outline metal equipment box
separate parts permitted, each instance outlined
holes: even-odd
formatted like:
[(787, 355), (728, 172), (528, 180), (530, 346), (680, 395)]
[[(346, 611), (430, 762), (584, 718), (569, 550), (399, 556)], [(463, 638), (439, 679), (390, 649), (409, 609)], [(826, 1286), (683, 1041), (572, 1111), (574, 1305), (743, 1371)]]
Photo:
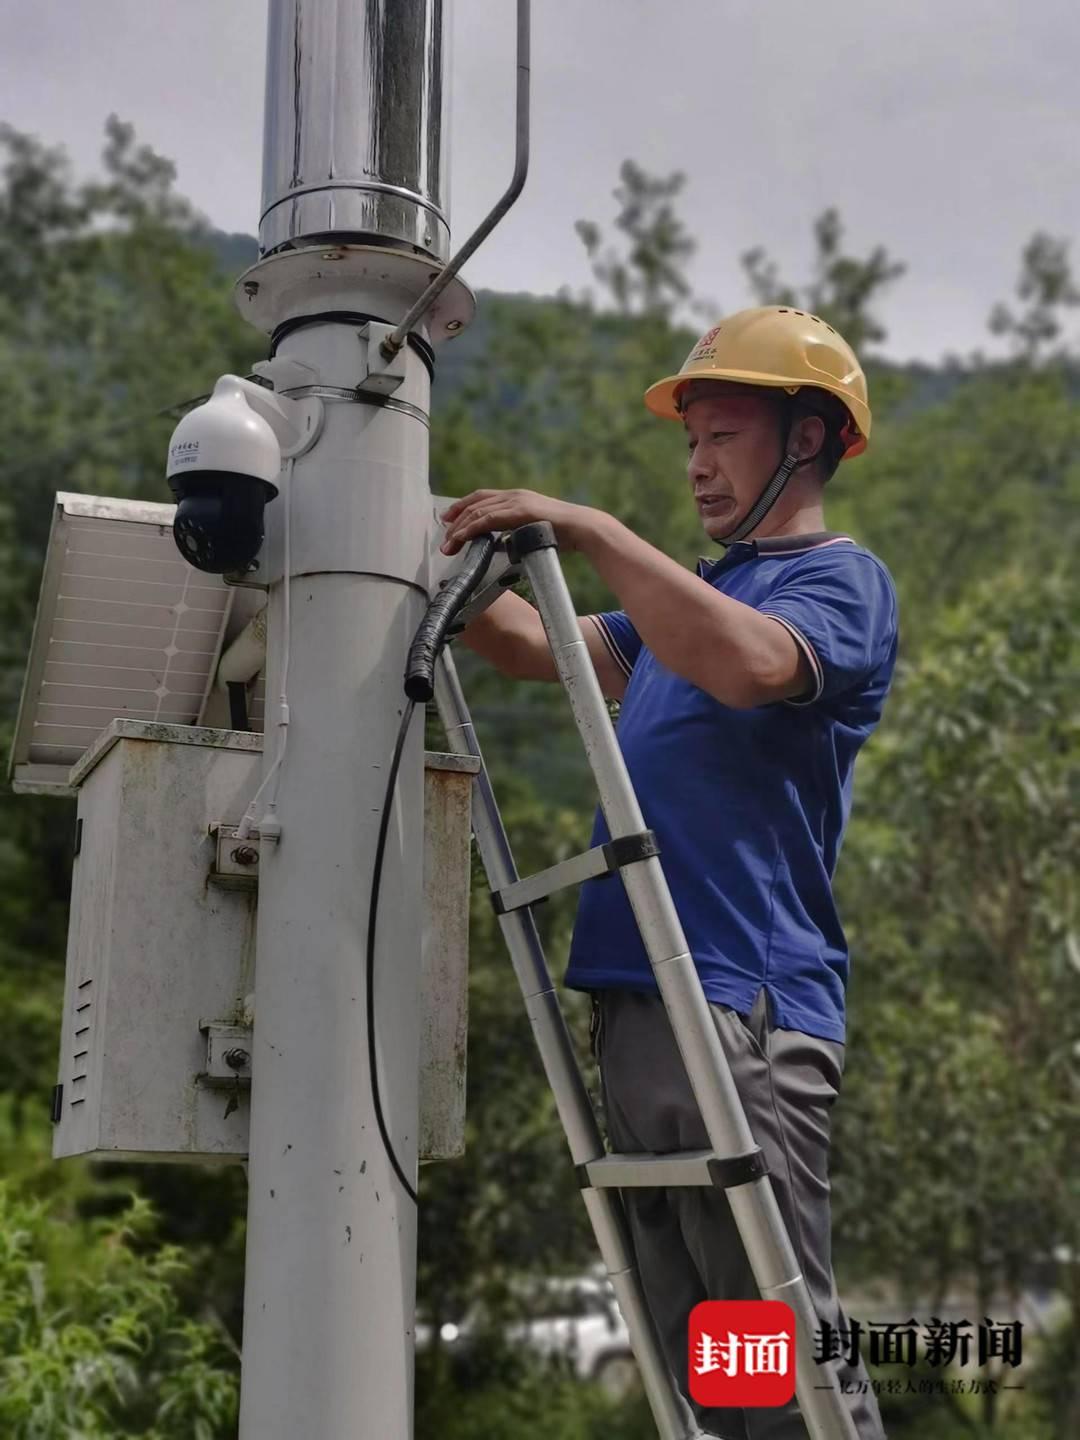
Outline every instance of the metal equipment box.
[[(232, 836), (259, 781), (262, 736), (245, 732), (115, 719), (70, 771), (78, 808), (59, 1078), (54, 1097), (54, 1155), (153, 1161), (237, 1161), (248, 1153), (251, 1024), (257, 1024), (255, 932), (259, 840), (239, 842)], [(466, 756), (425, 755), (424, 933), (421, 975), (419, 1143), (421, 1160), (450, 1159), (464, 1151), (467, 1011), (467, 959), (471, 782), (479, 764)]]

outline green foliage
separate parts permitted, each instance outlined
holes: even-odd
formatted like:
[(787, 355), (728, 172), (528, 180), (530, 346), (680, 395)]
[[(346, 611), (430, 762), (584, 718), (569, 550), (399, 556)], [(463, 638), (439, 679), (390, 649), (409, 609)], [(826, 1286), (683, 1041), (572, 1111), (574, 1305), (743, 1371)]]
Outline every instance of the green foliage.
[[(885, 558), (901, 590), (901, 664), (883, 725), (858, 763), (853, 819), (836, 882), (853, 961), (845, 1098), (837, 1110), (834, 1161), (837, 1262), (855, 1280), (892, 1280), (921, 1301), (960, 1278), (981, 1298), (1018, 1292), (1032, 1263), (1064, 1245), (1078, 1252), (1076, 1043), (1080, 932), (1070, 866), (1077, 849), (1077, 580), (1048, 558), (1077, 546), (1077, 367), (1064, 345), (1064, 315), (1076, 302), (1064, 244), (1037, 236), (1024, 254), (1019, 312), (1000, 311), (994, 327), (1014, 340), (1015, 361), (936, 370), (868, 364), (876, 427), (867, 457), (841, 467), (828, 489), (829, 526), (854, 534)], [(239, 1174), (153, 1166), (111, 1171), (49, 1163), (43, 1101), (53, 1076), (70, 862), (70, 806), (2, 795), (0, 801), (0, 1191), (0, 1433), (26, 1440), (137, 1435), (147, 1440), (216, 1440), (234, 1433), (245, 1193)], [(8, 438), (0, 463), (0, 701), (10, 734), (55, 489), (166, 498), (160, 458), (181, 400), (205, 392), (222, 369), (245, 371), (265, 344), (235, 316), (220, 259), (243, 264), (244, 237), (215, 237), (174, 191), (172, 166), (110, 120), (101, 182), (76, 183), (62, 154), (10, 129), (0, 131), (0, 378), (8, 403)], [(677, 211), (682, 175), (653, 177), (630, 161), (622, 168), (611, 232), (587, 219), (578, 224), (605, 301), (490, 297), (483, 346), (455, 371), (448, 353), (432, 441), (432, 489), (454, 495), (482, 486), (527, 486), (606, 509), (684, 563), (705, 547), (687, 494), (682, 434), (644, 411), (643, 389), (680, 365), (695, 336), (675, 319), (703, 308), (684, 275), (694, 244)], [(437, 1326), (482, 1294), (497, 1304), (515, 1270), (573, 1270), (596, 1252), (518, 990), (477, 870), (474, 883), (467, 1157), (421, 1172), (420, 1293)], [(584, 847), (593, 808), (587, 772), (559, 691), (504, 682), (466, 654), (458, 660), (522, 871), (541, 868)], [(570, 1440), (653, 1433), (642, 1403), (616, 1411), (596, 1392), (491, 1349), (489, 1368), (463, 1381), (438, 1359), (418, 1361), (417, 1436)], [(760, 248), (743, 257), (752, 297), (822, 312), (857, 348), (884, 338), (875, 303), (904, 270), (880, 245), (863, 258), (846, 254), (838, 212), (819, 216), (809, 282), (790, 283)], [(1022, 1412), (905, 1409), (895, 1433), (1039, 1440), (1078, 1429), (1077, 1286), (1065, 1280), (1070, 1320), (1049, 1342)], [(542, 908), (541, 927), (558, 980), (575, 903), (565, 895)], [(614, 601), (574, 556), (567, 573), (582, 612)], [(584, 996), (562, 993), (574, 1044), (589, 1079)]]
[[(973, 586), (964, 600), (938, 617), (897, 686), (886, 721), (864, 763), (838, 891), (854, 960), (847, 1096), (838, 1108), (834, 1163), (837, 1229), (852, 1267), (891, 1276), (908, 1303), (930, 1296), (939, 1305), (951, 1285), (977, 1297), (978, 1315), (991, 1313), (991, 1296), (1009, 1297), (1011, 1318), (1036, 1266), (1061, 1246), (1080, 1254), (1080, 1099), (1076, 1079), (1080, 1001), (1080, 912), (1074, 880), (1080, 837), (1080, 730), (1072, 700), (1080, 667), (1080, 584), (1071, 566), (1016, 568)], [(1062, 1404), (1074, 1414), (1080, 1399), (1074, 1384)]]
[(17, 1199), (5, 1185), (0, 1192), (0, 1432), (16, 1440), (114, 1440), (120, 1436), (139, 1436), (146, 1440), (223, 1440), (235, 1431), (238, 1399), (237, 1354), (221, 1326), (181, 1315), (176, 1298), (177, 1282), (189, 1268), (181, 1252), (171, 1245), (146, 1251), (155, 1222), (147, 1203), (135, 1196), (123, 1214), (77, 1229), (48, 1214), (43, 1204)]
[(509, 1352), (494, 1340), (483, 1352), (483, 1367), (479, 1374), (454, 1380), (437, 1372), (430, 1364), (417, 1363), (416, 1440), (524, 1440), (611, 1440), (654, 1440), (656, 1428), (644, 1399), (639, 1395), (618, 1403), (609, 1400), (595, 1385), (582, 1383), (568, 1375), (563, 1367), (530, 1358), (526, 1352)]
[(813, 277), (804, 287), (794, 287), (781, 281), (776, 263), (770, 260), (762, 247), (753, 248), (742, 255), (743, 268), (759, 305), (783, 305), (805, 309), (834, 325), (860, 357), (866, 345), (885, 340), (887, 332), (869, 308), (880, 291), (902, 275), (907, 266), (890, 258), (883, 246), (876, 246), (865, 260), (841, 253), (843, 226), (838, 210), (829, 207), (814, 221), (815, 253)]
[(602, 232), (595, 222), (581, 220), (575, 226), (590, 258), (596, 276), (622, 312), (670, 320), (677, 303), (690, 295), (690, 287), (684, 275), (684, 267), (697, 247), (670, 203), (686, 180), (680, 171), (665, 177), (650, 177), (641, 167), (628, 159), (620, 169), (621, 183), (614, 193), (619, 208), (615, 227), (628, 241), (625, 256), (611, 250), (601, 254)]
[(1017, 1291), (1033, 1255), (1079, 1243), (1080, 1103), (1075, 1084), (1076, 1016), (1080, 999), (1080, 910), (1073, 880), (1080, 838), (1080, 730), (1071, 701), (1080, 664), (1080, 584), (1070, 567), (1031, 573), (1014, 569), (976, 586), (962, 603), (940, 617), (891, 701), (890, 713), (864, 766), (841, 892), (854, 958), (858, 1050), (851, 1063), (867, 1065), (870, 1079), (839, 1112), (841, 1154), (850, 1179), (843, 1233), (874, 1246), (888, 1233), (890, 1265), (915, 1289), (944, 1282), (958, 1270), (978, 1274), (980, 1287)]
[[(0, 1396), (0, 1432), (15, 1437), (139, 1434), (148, 1440), (229, 1435), (235, 1403), (236, 1348), (221, 1324), (202, 1320), (207, 1293), (239, 1333), (236, 1237), (214, 1233), (224, 1212), (227, 1233), (235, 1229), (242, 1193), (230, 1175), (199, 1180), (173, 1167), (153, 1167), (132, 1180), (154, 1196), (163, 1218), (152, 1228), (142, 1199), (124, 1227), (110, 1218), (116, 1179), (49, 1163), (44, 1107), (55, 1072), (73, 825), (71, 803), (13, 797), (5, 788), (0, 801), (0, 1089), (3, 1099), (6, 1175), (19, 1180), (21, 1205), (8, 1235), (25, 1236), (25, 1251), (11, 1250), (9, 1365)], [(161, 458), (181, 400), (205, 391), (223, 368), (246, 370), (266, 344), (235, 315), (207, 226), (172, 189), (174, 166), (135, 141), (132, 129), (113, 118), (107, 126), (102, 181), (76, 183), (63, 153), (6, 127), (0, 128), (0, 373), (6, 401), (7, 438), (0, 466), (0, 601), (5, 641), (0, 653), (1, 736), (10, 741), (55, 489), (168, 499)], [(31, 1275), (48, 1282), (36, 1310)], [(188, 1243), (184, 1250), (160, 1241), (172, 1235)], [(221, 1294), (222, 1277), (231, 1271), (231, 1294)]]
[(1018, 299), (1025, 303), (1025, 308), (1018, 313), (1000, 301), (992, 310), (988, 323), (992, 333), (1009, 336), (1015, 354), (1024, 361), (1034, 363), (1055, 352), (1060, 359), (1066, 352), (1064, 345), (1051, 352), (1046, 347), (1061, 337), (1065, 310), (1080, 306), (1080, 291), (1074, 282), (1068, 254), (1068, 241), (1037, 231), (1024, 249), (1020, 276), (1016, 288)]
[(161, 459), (180, 401), (204, 393), (222, 369), (243, 367), (265, 346), (235, 312), (209, 240), (208, 228), (173, 191), (174, 165), (135, 141), (132, 128), (111, 117), (106, 129), (103, 182), (74, 183), (64, 154), (8, 127), (0, 127), (0, 382), (5, 394), (7, 433), (0, 473), (0, 553), (14, 561), (0, 572), (0, 614), (3, 618), (5, 679), (18, 675), (29, 632), (50, 513), (48, 499), (56, 489), (167, 498)]
[(913, 413), (904, 411), (876, 426), (871, 449), (855, 464), (842, 466), (830, 488), (830, 525), (851, 530), (886, 559), (896, 578), (900, 594), (903, 654), (913, 658), (937, 612), (962, 600), (976, 582), (1009, 566), (1041, 568), (1048, 553), (1066, 553), (1080, 535), (1080, 415), (1074, 402), (1078, 374), (1072, 361), (1037, 367), (1000, 366), (980, 369), (960, 378), (939, 402)]
[[(75, 183), (64, 152), (0, 125), (0, 385), (5, 397), (6, 434), (0, 473), (0, 740), (9, 741), (30, 633), (55, 490), (169, 499), (161, 462), (180, 401), (205, 391), (223, 368), (246, 368), (265, 343), (235, 313), (205, 225), (173, 190), (174, 165), (136, 142), (132, 127), (111, 116), (106, 128), (102, 181)], [(0, 794), (0, 1007), (4, 1027), (24, 1040), (3, 1050), (0, 1079), (11, 1094), (45, 1093), (55, 1040), (45, 1034), (62, 974), (73, 821), (72, 806), (49, 800), (15, 799)]]

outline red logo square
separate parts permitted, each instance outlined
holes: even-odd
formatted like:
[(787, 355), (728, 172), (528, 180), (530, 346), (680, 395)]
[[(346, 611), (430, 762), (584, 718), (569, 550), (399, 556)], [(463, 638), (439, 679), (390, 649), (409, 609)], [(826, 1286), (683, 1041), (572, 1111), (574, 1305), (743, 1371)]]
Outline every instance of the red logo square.
[(790, 1307), (782, 1301), (705, 1301), (694, 1306), (689, 1317), (689, 1389), (692, 1400), (705, 1407), (760, 1407), (784, 1405), (795, 1392), (795, 1317)]

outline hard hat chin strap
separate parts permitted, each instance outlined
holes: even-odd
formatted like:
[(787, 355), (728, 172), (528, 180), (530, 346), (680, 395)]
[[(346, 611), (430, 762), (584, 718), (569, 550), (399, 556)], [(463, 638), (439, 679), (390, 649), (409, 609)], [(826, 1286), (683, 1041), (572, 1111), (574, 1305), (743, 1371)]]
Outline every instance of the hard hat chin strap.
[(745, 517), (729, 535), (718, 539), (718, 543), (726, 548), (740, 541), (754, 530), (779, 498), (793, 471), (802, 463), (795, 454), (788, 452), (757, 500)]
[(782, 461), (750, 510), (734, 530), (717, 542), (726, 548), (739, 542), (753, 531), (780, 497), (794, 470), (812, 463), (816, 456), (808, 456), (801, 460), (790, 448), (792, 423), (795, 417), (795, 396), (786, 395), (781, 419), (780, 438), (784, 453)]

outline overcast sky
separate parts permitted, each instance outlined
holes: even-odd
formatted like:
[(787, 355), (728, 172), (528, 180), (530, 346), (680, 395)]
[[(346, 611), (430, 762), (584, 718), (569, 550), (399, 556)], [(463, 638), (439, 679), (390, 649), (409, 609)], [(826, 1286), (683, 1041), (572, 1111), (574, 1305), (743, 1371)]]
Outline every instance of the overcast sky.
[[(1012, 293), (1023, 241), (1038, 227), (1072, 238), (1080, 221), (1080, 9), (1073, 0), (656, 0), (533, 0), (533, 157), (525, 194), (464, 271), (473, 286), (542, 293), (590, 285), (589, 267), (573, 227), (579, 217), (609, 222), (619, 165), (630, 156), (654, 173), (687, 172), (681, 211), (700, 248), (691, 272), (697, 291), (729, 311), (751, 302), (737, 263), (742, 250), (763, 244), (796, 281), (810, 269), (812, 218), (828, 204), (839, 206), (856, 254), (881, 241), (910, 267), (882, 308), (891, 356), (933, 359), (986, 345), (985, 318), (993, 302)], [(67, 147), (81, 173), (97, 168), (104, 120), (111, 110), (135, 124), (139, 137), (176, 161), (179, 186), (219, 227), (255, 233), (259, 215), (266, 0), (0, 0), (0, 118)], [(463, 240), (508, 182), (513, 156), (514, 0), (455, 0), (450, 209), (454, 239)]]

